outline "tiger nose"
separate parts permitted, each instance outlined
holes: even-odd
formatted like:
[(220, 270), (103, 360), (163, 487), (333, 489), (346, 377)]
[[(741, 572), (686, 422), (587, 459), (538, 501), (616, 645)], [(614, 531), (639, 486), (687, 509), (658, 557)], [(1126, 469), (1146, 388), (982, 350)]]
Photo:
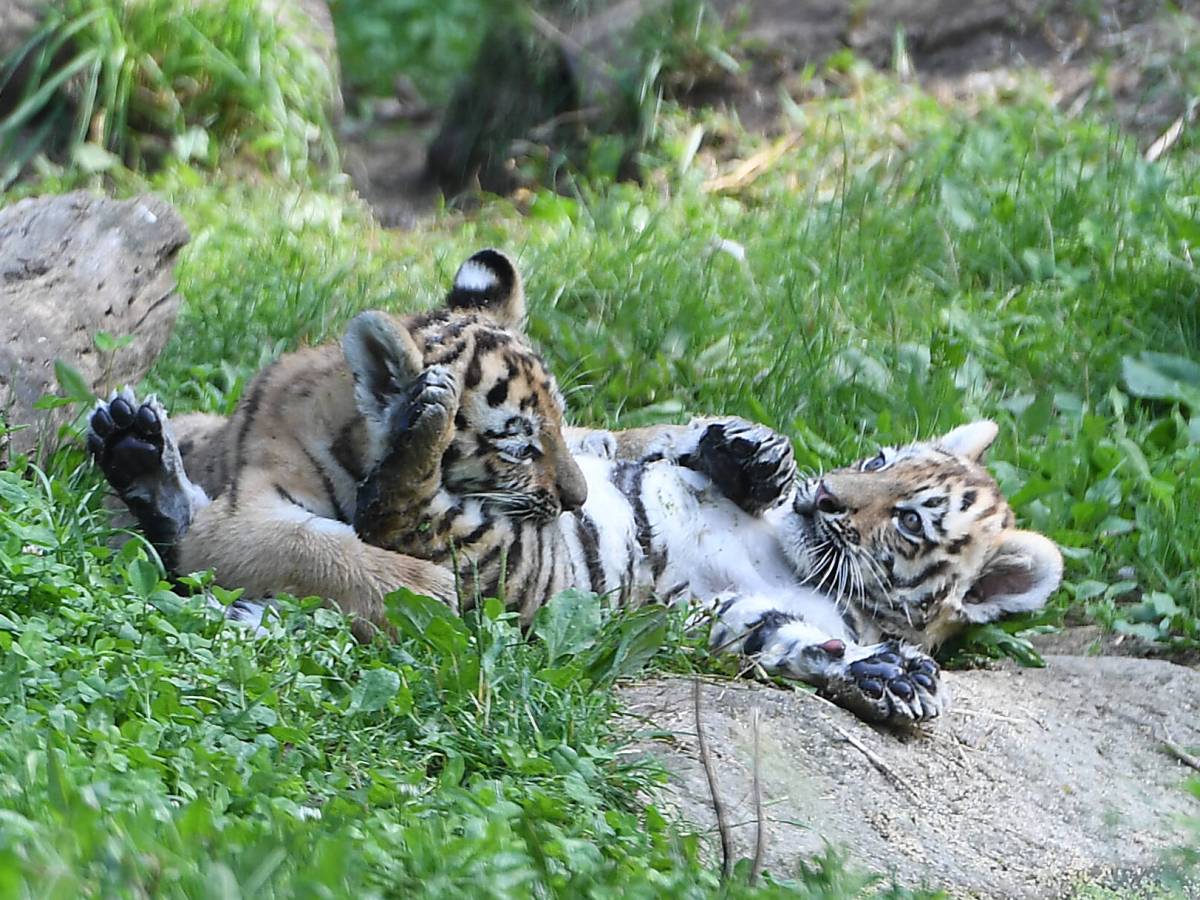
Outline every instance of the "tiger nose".
[(586, 482), (559, 484), (559, 498), (563, 510), (569, 512), (579, 509), (583, 506), (587, 498), (587, 487)]
[(835, 514), (844, 511), (845, 507), (822, 480), (818, 484), (817, 488), (812, 500), (813, 504), (818, 511), (828, 514)]
[(560, 467), (557, 480), (557, 485), (559, 500), (563, 511), (570, 512), (581, 508), (586, 501), (588, 493), (586, 480), (582, 472), (574, 462), (568, 456), (568, 463)]

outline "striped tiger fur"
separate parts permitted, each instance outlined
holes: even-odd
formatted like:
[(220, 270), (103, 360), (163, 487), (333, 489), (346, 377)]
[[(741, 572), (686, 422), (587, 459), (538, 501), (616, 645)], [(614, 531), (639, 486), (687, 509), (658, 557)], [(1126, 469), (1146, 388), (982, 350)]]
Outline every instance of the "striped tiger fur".
[(156, 530), (182, 570), (213, 567), (222, 583), (244, 585), (249, 571), (255, 593), (316, 593), (381, 626), (379, 581), (348, 582), (326, 577), (341, 570), (325, 545), (403, 560), (408, 573), (387, 586), (407, 586), (465, 606), (485, 596), (501, 596), (527, 620), (556, 593), (571, 586), (612, 594), (624, 606), (694, 597), (714, 610), (713, 646), (753, 655), (768, 671), (818, 684), (831, 698), (870, 720), (902, 724), (936, 717), (946, 702), (937, 667), (925, 652), (969, 623), (1040, 606), (1061, 580), (1061, 556), (1046, 538), (1014, 528), (1012, 514), (980, 460), (997, 431), (990, 421), (963, 426), (934, 441), (883, 450), (875, 457), (816, 479), (797, 480), (789, 442), (765, 427), (733, 418), (615, 433), (567, 429), (555, 380), (518, 330), (524, 307), (519, 275), (503, 254), (482, 250), (460, 268), (444, 310), (402, 320), (380, 313), (363, 313), (348, 328), (341, 355), (300, 350), (263, 373), (229, 422), (205, 422), (175, 443), (161, 405), (117, 396), (93, 415), (90, 443), (110, 479), (154, 538)]

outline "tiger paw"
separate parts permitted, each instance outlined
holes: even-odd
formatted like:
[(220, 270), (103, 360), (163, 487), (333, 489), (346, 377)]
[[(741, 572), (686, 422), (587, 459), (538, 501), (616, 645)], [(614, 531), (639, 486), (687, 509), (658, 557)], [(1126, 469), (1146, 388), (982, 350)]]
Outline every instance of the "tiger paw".
[(89, 427), (86, 440), (88, 449), (109, 482), (122, 495), (139, 481), (156, 477), (162, 468), (164, 437), (162, 424), (165, 418), (165, 413), (155, 399), (151, 398), (139, 405), (131, 390), (124, 388), (121, 392), (113, 394), (107, 402), (99, 401), (89, 420)]
[(765, 426), (737, 418), (729, 418), (710, 423), (701, 436), (694, 454), (684, 464), (703, 472), (711, 478), (716, 488), (746, 512), (757, 515), (783, 501), (790, 495), (796, 478), (795, 463), (791, 444), (786, 437)]
[(569, 449), (572, 455), (592, 456), (601, 459), (609, 460), (616, 459), (618, 452), (618, 444), (615, 435), (610, 431), (603, 429), (569, 429), (564, 429), (564, 435), (567, 439)]
[(946, 705), (947, 693), (940, 679), (940, 669), (930, 657), (917, 648), (894, 641), (857, 649), (857, 653), (848, 653), (838, 670), (829, 677), (821, 692), (830, 699), (867, 721), (902, 726), (929, 721), (939, 716)]
[(405, 391), (392, 413), (392, 431), (395, 436), (403, 436), (405, 443), (436, 444), (450, 431), (459, 400), (460, 391), (458, 378), (452, 370), (444, 366), (434, 365), (422, 372)]
[(139, 404), (131, 390), (127, 387), (97, 404), (90, 418), (86, 441), (88, 449), (110, 483), (134, 515), (143, 531), (169, 564), (174, 546), (190, 524), (195, 510), (209, 502), (205, 493), (188, 479), (164, 409), (154, 396)]

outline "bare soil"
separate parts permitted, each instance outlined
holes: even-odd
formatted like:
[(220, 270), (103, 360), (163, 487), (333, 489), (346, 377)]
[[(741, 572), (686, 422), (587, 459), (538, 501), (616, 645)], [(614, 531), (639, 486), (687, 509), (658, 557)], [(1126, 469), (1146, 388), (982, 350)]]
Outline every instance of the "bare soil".
[[(945, 674), (955, 702), (949, 715), (924, 732), (899, 735), (871, 727), (810, 693), (741, 682), (703, 684), (702, 720), (738, 858), (754, 855), (756, 821), (752, 789), (755, 720), (757, 716), (766, 868), (784, 877), (827, 843), (847, 849), (852, 862), (915, 887), (925, 883), (964, 898), (1066, 897), (1084, 884), (1123, 887), (1156, 881), (1170, 869), (1169, 851), (1197, 838), (1183, 820), (1200, 816), (1200, 803), (1181, 786), (1195, 772), (1163, 748), (1168, 733), (1178, 745), (1200, 745), (1200, 673), (1169, 662), (1131, 658), (1051, 656), (1045, 669), (1003, 668)], [(663, 760), (672, 776), (664, 797), (679, 815), (708, 833), (716, 856), (715, 817), (697, 749), (692, 681), (669, 677), (633, 686), (623, 692), (631, 715), (669, 736), (640, 745)], [(1182, 896), (1200, 896), (1200, 884), (1193, 883)]]
[[(714, 9), (737, 39), (733, 52), (745, 65), (738, 77), (698, 78), (681, 99), (694, 105), (727, 108), (749, 130), (775, 134), (788, 128), (781, 109), (780, 91), (795, 95), (806, 68), (845, 48), (883, 68), (899, 66), (944, 102), (973, 105), (983, 98), (1007, 91), (1021, 75), (1034, 71), (1043, 77), (1054, 100), (1067, 110), (1079, 111), (1101, 97), (1120, 125), (1136, 133), (1147, 146), (1187, 109), (1187, 88), (1172, 74), (1171, 57), (1200, 37), (1200, 22), (1195, 29), (1177, 27), (1181, 21), (1194, 21), (1194, 3), (1176, 3), (1183, 17), (1174, 16), (1165, 0), (989, 0), (889, 0), (854, 4), (844, 0), (711, 0)], [(435, 209), (441, 197), (424, 172), (425, 149), (434, 129), (397, 122), (349, 132), (343, 136), (347, 173), (386, 227), (414, 227)], [(905, 60), (896, 59), (897, 33), (904, 33)], [(624, 13), (637, 3), (623, 0), (613, 5)], [(613, 17), (602, 9), (595, 18), (607, 20)], [(586, 33), (587, 22), (574, 27)]]
[[(1088, 3), (1059, 0), (886, 0), (859, 4), (828, 0), (713, 0), (725, 23), (740, 30), (740, 41), (747, 49), (748, 69), (745, 78), (713, 85), (699, 92), (696, 99), (731, 106), (749, 129), (769, 130), (779, 125), (779, 94), (809, 63), (818, 63), (845, 48), (881, 67), (900, 68), (945, 102), (966, 102), (1007, 89), (1019, 73), (1033, 71), (1043, 76), (1054, 100), (1069, 108), (1084, 105), (1094, 92), (1111, 98), (1117, 121), (1153, 140), (1183, 111), (1188, 97), (1159, 81), (1170, 76), (1162, 56), (1178, 50), (1182, 42), (1195, 37), (1173, 28), (1169, 5), (1161, 0), (1098, 0)], [(906, 59), (897, 59), (897, 34), (902, 35)], [(1096, 72), (1096, 61), (1106, 60), (1105, 72)], [(1193, 4), (1184, 3), (1177, 6), (1186, 14)]]

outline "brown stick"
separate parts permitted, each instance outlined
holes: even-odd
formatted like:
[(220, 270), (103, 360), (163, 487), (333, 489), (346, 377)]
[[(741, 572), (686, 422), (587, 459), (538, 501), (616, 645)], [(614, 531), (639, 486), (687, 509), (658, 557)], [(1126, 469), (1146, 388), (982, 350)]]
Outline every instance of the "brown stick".
[(752, 722), (753, 732), (753, 754), (752, 787), (756, 825), (755, 832), (755, 849), (749, 876), (749, 886), (755, 886), (761, 873), (765, 848), (765, 830), (762, 806), (760, 776), (760, 710), (756, 705), (753, 710)]
[(722, 857), (722, 880), (728, 880), (732, 872), (732, 841), (725, 807), (720, 795), (716, 774), (709, 754), (702, 722), (702, 689), (700, 680), (696, 677), (693, 681), (693, 691), (695, 722), (700, 759), (704, 769), (717, 822), (721, 845)]
[(1164, 724), (1163, 729), (1164, 738), (1162, 743), (1166, 750), (1184, 764), (1200, 772), (1200, 758), (1188, 752), (1181, 746), (1175, 742)]

